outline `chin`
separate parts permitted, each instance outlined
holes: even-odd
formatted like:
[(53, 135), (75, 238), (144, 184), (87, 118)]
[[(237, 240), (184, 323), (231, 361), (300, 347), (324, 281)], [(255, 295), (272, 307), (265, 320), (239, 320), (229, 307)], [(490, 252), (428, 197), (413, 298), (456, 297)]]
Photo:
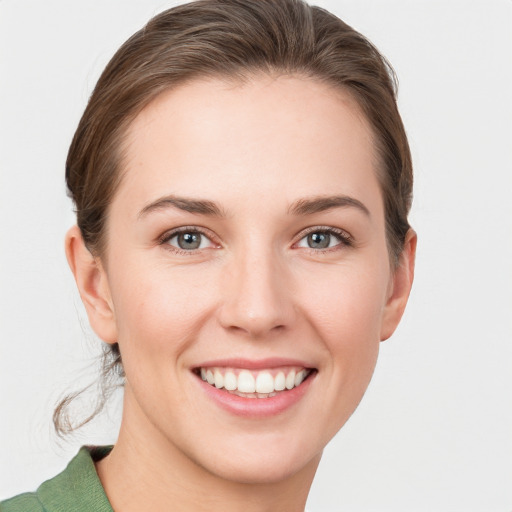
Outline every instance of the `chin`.
[(224, 480), (242, 484), (277, 484), (303, 472), (314, 474), (321, 458), (323, 445), (312, 439), (306, 439), (302, 436), (293, 438), (291, 433), (284, 436), (271, 433), (259, 436), (241, 436), (237, 439), (231, 438), (227, 441), (210, 444), (202, 450), (190, 455), (194, 461), (209, 473)]
[(286, 457), (280, 454), (278, 456), (268, 453), (264, 456), (258, 455), (251, 460), (243, 459), (237, 459), (235, 455), (223, 464), (217, 464), (213, 467), (206, 467), (205, 469), (214, 475), (228, 481), (240, 484), (260, 485), (267, 485), (276, 484), (288, 480), (301, 473), (310, 471), (315, 472), (321, 457), (321, 452), (309, 459), (294, 457)]

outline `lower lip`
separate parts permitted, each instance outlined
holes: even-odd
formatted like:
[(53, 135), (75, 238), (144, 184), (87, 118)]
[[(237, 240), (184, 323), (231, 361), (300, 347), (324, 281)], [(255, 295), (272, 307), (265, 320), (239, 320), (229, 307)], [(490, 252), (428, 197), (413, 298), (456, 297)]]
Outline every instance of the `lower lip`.
[(268, 417), (277, 415), (282, 413), (296, 404), (304, 397), (317, 373), (313, 372), (297, 387), (290, 390), (279, 392), (274, 397), (264, 398), (246, 398), (230, 393), (223, 389), (219, 389), (209, 384), (198, 377), (194, 377), (211, 400), (223, 409), (235, 415), (247, 417)]

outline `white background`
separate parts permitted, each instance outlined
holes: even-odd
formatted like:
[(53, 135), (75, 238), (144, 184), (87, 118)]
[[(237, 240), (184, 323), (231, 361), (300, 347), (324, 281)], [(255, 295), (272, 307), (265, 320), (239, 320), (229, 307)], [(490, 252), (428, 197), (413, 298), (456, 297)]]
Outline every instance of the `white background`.
[[(368, 36), (392, 62), (400, 78), (400, 106), (412, 146), (416, 177), (415, 201), (411, 220), (419, 235), (416, 283), (403, 323), (393, 338), (383, 344), (376, 373), (362, 405), (325, 452), (308, 504), (313, 512), (347, 511), (512, 512), (512, 4), (511, 0), (325, 0), (321, 3)], [(96, 369), (93, 359), (99, 345), (91, 334), (63, 254), (63, 235), (74, 219), (69, 201), (64, 194), (64, 161), (71, 137), (98, 75), (117, 47), (152, 15), (176, 3), (159, 0), (0, 0), (0, 499), (35, 487), (61, 470), (80, 445), (114, 441), (116, 421), (105, 418), (84, 433), (59, 442), (51, 430), (51, 410), (60, 394), (94, 380)]]

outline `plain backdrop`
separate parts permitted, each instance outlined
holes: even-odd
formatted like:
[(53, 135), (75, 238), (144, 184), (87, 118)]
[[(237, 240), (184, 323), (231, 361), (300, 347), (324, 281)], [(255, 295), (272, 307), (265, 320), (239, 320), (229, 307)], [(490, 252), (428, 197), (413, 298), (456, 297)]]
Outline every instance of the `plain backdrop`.
[[(512, 512), (512, 1), (504, 0), (326, 0), (318, 1), (371, 39), (392, 63), (400, 79), (399, 103), (412, 148), (416, 175), (415, 199), (411, 220), (419, 235), (416, 281), (404, 320), (395, 335), (382, 345), (380, 359), (372, 383), (358, 410), (325, 451), (307, 506), (313, 512), (347, 511)], [(35, 487), (61, 470), (81, 445), (115, 441), (120, 398), (98, 422), (68, 440), (58, 441), (51, 428), (52, 409), (60, 395), (95, 380), (99, 343), (92, 335), (64, 257), (63, 236), (75, 219), (64, 189), (64, 164), (68, 145), (97, 77), (117, 47), (155, 13), (178, 3), (164, 0), (0, 0), (0, 499)]]

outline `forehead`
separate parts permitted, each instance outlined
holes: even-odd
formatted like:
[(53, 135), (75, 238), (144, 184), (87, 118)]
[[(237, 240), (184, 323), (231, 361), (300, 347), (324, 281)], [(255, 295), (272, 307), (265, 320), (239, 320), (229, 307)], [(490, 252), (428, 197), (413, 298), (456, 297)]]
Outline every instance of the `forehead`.
[[(279, 190), (281, 197), (331, 193), (335, 192), (365, 196), (369, 190), (378, 191), (374, 145), (371, 131), (355, 100), (347, 92), (312, 79), (294, 76), (262, 76), (243, 83), (213, 79), (197, 80), (163, 93), (149, 104), (129, 126), (124, 148), (123, 177), (120, 192), (131, 187), (137, 197), (170, 193), (224, 200), (257, 193), (272, 197)], [(223, 194), (228, 186), (232, 196)]]

